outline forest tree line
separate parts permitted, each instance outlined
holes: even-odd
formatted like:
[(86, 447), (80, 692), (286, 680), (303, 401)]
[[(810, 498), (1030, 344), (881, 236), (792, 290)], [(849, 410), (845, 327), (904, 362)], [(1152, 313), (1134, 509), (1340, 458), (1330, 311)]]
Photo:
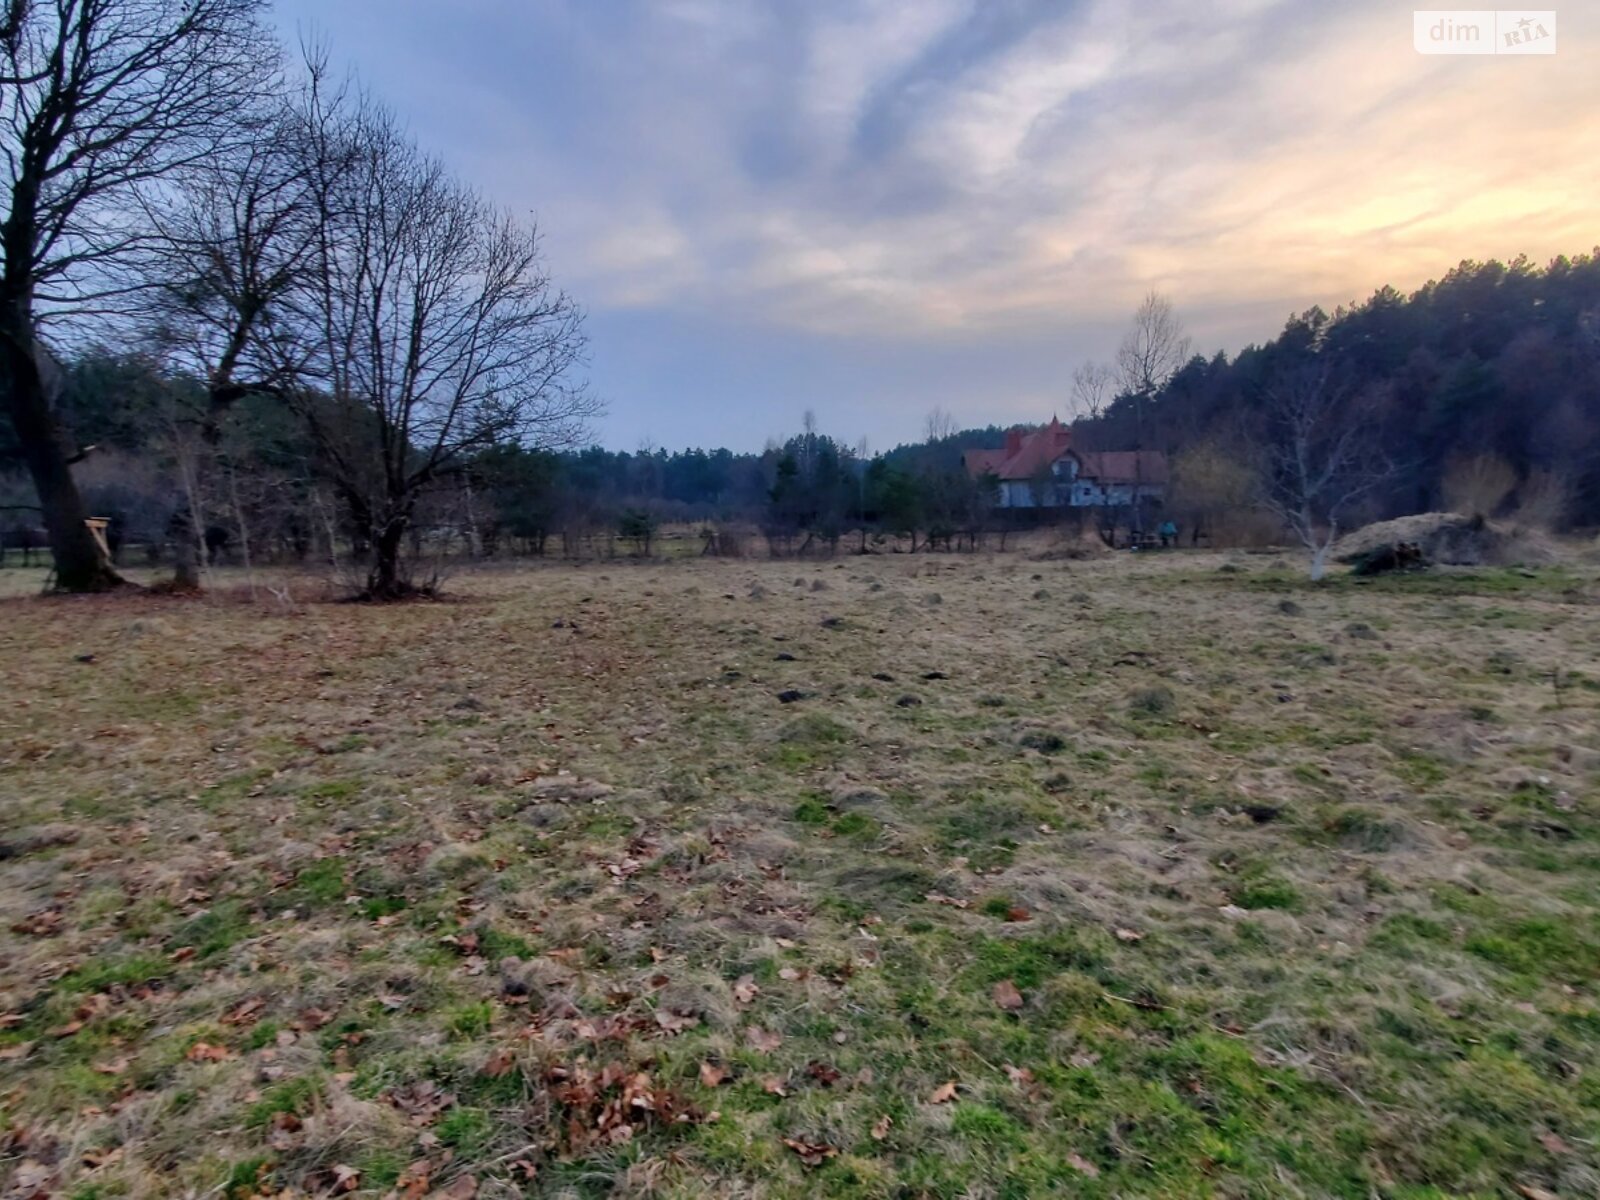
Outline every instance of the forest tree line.
[[(1586, 255), (1549, 264), (1466, 263), (1408, 296), (1389, 288), (1329, 316), (1317, 308), (1290, 319), (1279, 337), (1235, 355), (1190, 356), (1181, 333), (1168, 338), (1165, 369), (1139, 354), (1083, 371), (1062, 392), (1078, 445), (1093, 449), (1151, 447), (1171, 454), (1175, 478), (1166, 513), (1196, 531), (1283, 530), (1270, 502), (1278, 388), (1313, 371), (1327, 390), (1332, 428), (1354, 428), (1369, 460), (1344, 527), (1370, 519), (1442, 508), (1485, 508), (1487, 517), (1511, 511), (1555, 529), (1600, 525), (1600, 259)], [(960, 430), (936, 411), (919, 439), (877, 455), (819, 431), (808, 415), (802, 431), (759, 451), (535, 447), (507, 438), (464, 449), (414, 498), (407, 551), (419, 554), (425, 541), (474, 555), (645, 552), (660, 525), (687, 522), (703, 528), (708, 552), (747, 551), (736, 530), (758, 535), (775, 553), (866, 547), (869, 536), (911, 537), (911, 547), (970, 544), (1007, 528), (988, 481), (969, 479), (960, 464), (964, 450), (1002, 446), (1005, 426)], [(59, 413), (77, 442), (98, 447), (78, 468), (91, 509), (115, 517), (121, 539), (160, 554), (178, 530), (215, 530), (234, 556), (250, 545), (259, 559), (291, 560), (371, 553), (370, 533), (340, 499), (337, 479), (289, 405), (265, 390), (240, 397), (208, 428), (193, 415), (207, 411), (206, 380), (148, 349), (126, 353), (91, 347), (66, 364)], [(0, 435), (0, 463), (15, 463), (16, 449)], [(1174, 320), (1158, 299), (1153, 323)]]

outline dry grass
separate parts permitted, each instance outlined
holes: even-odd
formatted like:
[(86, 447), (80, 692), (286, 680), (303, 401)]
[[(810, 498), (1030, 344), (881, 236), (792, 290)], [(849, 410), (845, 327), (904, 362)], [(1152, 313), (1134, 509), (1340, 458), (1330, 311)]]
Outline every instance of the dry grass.
[(453, 601), (378, 609), (289, 598), (38, 600), (23, 571), (4, 572), (2, 743), (0, 1195), (92, 1197), (429, 1194), (471, 1177), (481, 1196), (1313, 1196), (1592, 1195), (1600, 1185), (1600, 925), (1597, 921), (1600, 605), (1595, 570), (1455, 573), (1310, 587), (1268, 558), (1182, 555), (1035, 561), (1018, 553), (527, 568), (456, 576)]
[(1404, 542), (1418, 545), (1428, 562), (1469, 566), (1550, 566), (1561, 562), (1565, 554), (1556, 540), (1532, 526), (1491, 521), (1451, 512), (1415, 514), (1369, 525), (1343, 537), (1333, 549), (1336, 561), (1350, 563), (1376, 549)]

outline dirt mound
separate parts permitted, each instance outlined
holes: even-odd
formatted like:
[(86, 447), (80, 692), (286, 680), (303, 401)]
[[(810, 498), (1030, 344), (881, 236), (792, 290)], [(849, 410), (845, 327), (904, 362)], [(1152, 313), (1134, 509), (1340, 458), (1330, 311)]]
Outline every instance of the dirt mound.
[(1056, 531), (1042, 549), (1028, 555), (1029, 562), (1078, 561), (1103, 557), (1112, 552), (1095, 532), (1086, 529), (1081, 531), (1065, 530)]
[(1334, 549), (1335, 560), (1349, 564), (1382, 547), (1404, 543), (1417, 545), (1428, 563), (1481, 566), (1541, 565), (1559, 561), (1560, 553), (1548, 539), (1537, 531), (1448, 512), (1412, 515), (1369, 525), (1339, 540)]

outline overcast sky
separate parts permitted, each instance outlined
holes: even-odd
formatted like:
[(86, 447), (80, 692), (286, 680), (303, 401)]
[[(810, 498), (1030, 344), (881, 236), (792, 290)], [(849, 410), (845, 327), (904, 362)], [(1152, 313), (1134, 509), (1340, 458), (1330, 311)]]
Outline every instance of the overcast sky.
[(1291, 311), (1360, 299), (1385, 282), (1412, 288), (1462, 259), (1579, 253), (1600, 242), (1600, 49), (1594, 0), (1560, 10), (1556, 56), (1422, 57), (1412, 49), (1412, 7), (1384, 0), (1075, 3), (1042, 0), (277, 0), (286, 35), (314, 32), (456, 170), (501, 204), (537, 217), (557, 279), (589, 310), (592, 385), (610, 407), (596, 434), (609, 447), (720, 445), (749, 450), (795, 430), (809, 407), (826, 433), (881, 449), (918, 436), (926, 412), (940, 404), (965, 425), (1046, 419), (1064, 400), (1074, 365), (1110, 354), (1129, 313), (1149, 288), (1168, 293), (1203, 351), (1268, 339)]

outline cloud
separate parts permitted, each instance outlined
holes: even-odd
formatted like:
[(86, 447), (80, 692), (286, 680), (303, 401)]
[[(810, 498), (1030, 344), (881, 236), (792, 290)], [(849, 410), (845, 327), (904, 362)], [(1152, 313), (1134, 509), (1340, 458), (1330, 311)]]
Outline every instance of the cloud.
[[(807, 0), (534, 0), (519, 6), (476, 0), (414, 13), (371, 0), (281, 0), (286, 16), (313, 15), (430, 142), (501, 203), (538, 212), (557, 274), (597, 312), (692, 319), (704, 336), (789, 333), (808, 344), (877, 342), (913, 355), (937, 344), (1085, 344), (1071, 329), (1108, 332), (1151, 286), (1168, 291), (1205, 346), (1267, 336), (1291, 309), (1353, 299), (1386, 282), (1413, 287), (1462, 258), (1583, 251), (1591, 240), (1594, 167), (1584, 148), (1600, 143), (1595, 34), (1569, 20), (1556, 57), (1422, 57), (1412, 50), (1410, 17), (1387, 0), (1309, 6), (1286, 0), (1230, 0), (1202, 7), (1175, 0)], [(1025, 405), (1038, 402), (1038, 377), (1008, 383), (1002, 369), (995, 383)]]

